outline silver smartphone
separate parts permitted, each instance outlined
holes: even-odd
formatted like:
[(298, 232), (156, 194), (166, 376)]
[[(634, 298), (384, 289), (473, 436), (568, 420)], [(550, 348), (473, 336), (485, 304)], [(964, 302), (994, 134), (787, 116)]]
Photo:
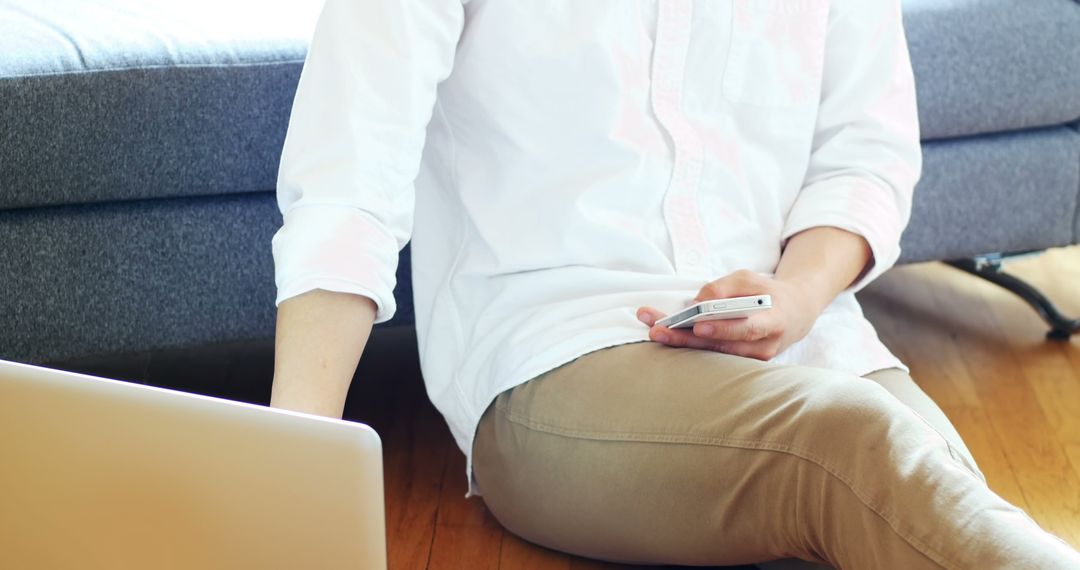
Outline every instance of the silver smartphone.
[(692, 327), (696, 322), (714, 320), (744, 318), (752, 314), (772, 307), (771, 295), (757, 295), (751, 296), (710, 300), (701, 302), (659, 320), (654, 324), (664, 326), (671, 329)]

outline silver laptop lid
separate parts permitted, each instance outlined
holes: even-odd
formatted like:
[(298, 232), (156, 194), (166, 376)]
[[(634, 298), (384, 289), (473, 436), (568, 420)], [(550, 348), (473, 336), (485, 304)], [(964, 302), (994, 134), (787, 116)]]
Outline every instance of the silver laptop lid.
[(324, 568), (385, 569), (386, 561), (381, 446), (375, 431), (359, 424), (0, 361), (0, 568), (201, 568)]

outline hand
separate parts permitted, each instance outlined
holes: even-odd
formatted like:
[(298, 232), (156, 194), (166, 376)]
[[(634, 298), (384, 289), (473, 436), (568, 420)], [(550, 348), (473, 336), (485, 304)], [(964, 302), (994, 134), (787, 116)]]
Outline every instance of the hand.
[(772, 296), (773, 308), (753, 314), (746, 318), (700, 322), (695, 324), (692, 332), (686, 329), (671, 329), (653, 324), (665, 315), (652, 307), (640, 307), (637, 312), (637, 318), (650, 327), (649, 336), (651, 340), (671, 346), (709, 350), (768, 361), (806, 335), (825, 306), (811, 294), (794, 282), (765, 276), (746, 270), (741, 270), (705, 285), (694, 299), (694, 303), (708, 300), (767, 294)]

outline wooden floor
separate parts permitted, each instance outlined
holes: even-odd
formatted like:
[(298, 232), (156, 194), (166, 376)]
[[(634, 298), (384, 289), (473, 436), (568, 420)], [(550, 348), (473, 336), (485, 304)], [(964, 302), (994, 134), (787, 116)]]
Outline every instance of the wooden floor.
[[(1027, 510), (1040, 524), (1080, 549), (1080, 334), (1068, 342), (1045, 340), (1046, 327), (1024, 303), (1007, 291), (938, 263), (897, 268), (861, 295), (864, 309), (885, 343), (911, 367), (914, 379), (943, 409), (965, 439), (993, 489), (1009, 501)], [(1008, 264), (1007, 271), (1024, 278), (1049, 294), (1067, 315), (1080, 315), (1080, 247), (1050, 251), (1042, 256)]]
[[(866, 312), (887, 345), (910, 366), (920, 385), (938, 402), (966, 440), (995, 491), (1026, 510), (1045, 527), (1080, 548), (1080, 337), (1064, 343), (1044, 340), (1045, 326), (1016, 297), (987, 283), (940, 264), (922, 264), (895, 269), (860, 295)], [(631, 568), (574, 558), (533, 546), (502, 530), (479, 499), (465, 499), (464, 461), (441, 418), (428, 403), (417, 370), (410, 331), (383, 329), (374, 335), (347, 404), (346, 417), (370, 423), (383, 436), (385, 446), (389, 556), (391, 569), (598, 569)], [(272, 347), (265, 341), (140, 355), (127, 358), (66, 363), (64, 367), (257, 402), (268, 400)], [(1080, 314), (1080, 248), (1068, 248), (1010, 265), (1009, 270), (1042, 287), (1070, 314)]]

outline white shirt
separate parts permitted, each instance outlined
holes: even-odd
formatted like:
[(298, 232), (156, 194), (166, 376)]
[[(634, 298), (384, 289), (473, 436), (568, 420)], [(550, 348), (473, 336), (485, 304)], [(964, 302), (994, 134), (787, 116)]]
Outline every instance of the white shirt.
[(787, 238), (813, 226), (834, 226), (865, 236), (876, 260), (871, 271), (830, 305), (806, 337), (775, 358), (773, 362), (823, 367), (860, 375), (901, 364), (879, 341), (852, 294), (895, 263), (921, 165), (914, 83), (897, 0), (328, 0), (317, 27), (296, 97), (279, 173), (278, 197), (285, 223), (273, 240), (279, 302), (315, 288), (370, 296), (378, 306), (377, 323), (393, 316), (396, 256), (411, 236), (417, 335), (427, 391), (468, 457), (479, 418), (497, 394), (593, 350), (647, 339), (647, 328), (634, 317), (642, 304), (670, 312), (685, 306), (704, 284), (741, 268), (771, 275)]

